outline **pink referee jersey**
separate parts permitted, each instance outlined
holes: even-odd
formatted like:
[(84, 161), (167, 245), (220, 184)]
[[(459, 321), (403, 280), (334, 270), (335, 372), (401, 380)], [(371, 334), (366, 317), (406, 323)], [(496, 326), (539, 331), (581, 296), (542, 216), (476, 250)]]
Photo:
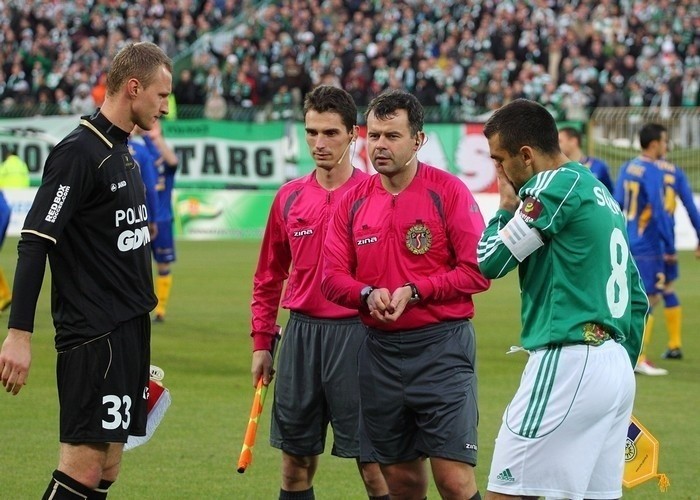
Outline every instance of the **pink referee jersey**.
[(355, 168), (352, 177), (335, 191), (328, 191), (317, 182), (315, 172), (290, 182), (282, 186), (275, 197), (270, 212), (254, 278), (252, 305), (252, 333), (254, 350), (270, 349), (284, 283), (287, 279), (287, 285), (281, 304), (283, 308), (317, 318), (344, 318), (358, 315), (357, 309), (347, 309), (325, 299), (320, 289), (322, 272), (321, 259), (323, 243), (332, 214), (340, 199), (349, 189), (369, 176)]
[(447, 320), (471, 318), (475, 312), (471, 295), (488, 289), (490, 282), (478, 270), (476, 248), (485, 224), (478, 206), (465, 184), (453, 175), (419, 162), (416, 176), (408, 187), (398, 195), (392, 195), (383, 188), (379, 174), (366, 179), (342, 199), (329, 226), (323, 256), (324, 264), (323, 293), (331, 301), (353, 309), (360, 308), (360, 291), (368, 285), (393, 291), (408, 282), (415, 283), (421, 297), (419, 304), (409, 306), (395, 323), (381, 323), (372, 319), (365, 308), (359, 309), (363, 323), (381, 330), (395, 331), (417, 328)]

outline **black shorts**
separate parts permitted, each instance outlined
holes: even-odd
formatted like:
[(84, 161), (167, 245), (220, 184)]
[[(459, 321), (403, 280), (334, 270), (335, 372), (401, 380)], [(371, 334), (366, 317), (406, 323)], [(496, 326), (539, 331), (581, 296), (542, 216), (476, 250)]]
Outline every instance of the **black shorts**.
[(308, 456), (318, 455), (324, 452), (329, 422), (333, 430), (333, 447), (331, 453), (339, 457), (352, 458), (359, 457), (359, 396), (357, 378), (357, 352), (366, 334), (366, 329), (357, 317), (342, 319), (318, 319), (292, 312), (283, 336), (275, 379), (275, 393), (271, 421), (270, 442), (272, 446), (293, 455)]
[(473, 325), (468, 321), (450, 321), (406, 332), (388, 333), (369, 328), (366, 340), (358, 353), (361, 412), (361, 461), (389, 464), (410, 461), (423, 456), (442, 458), (476, 465), (478, 412), (477, 405), (477, 380), (475, 366), (476, 351)]
[(60, 411), (60, 443), (87, 443), (126, 442), (129, 435), (145, 436), (147, 411), (147, 390), (149, 378), (150, 354), (150, 319), (148, 315), (143, 315), (126, 322), (113, 331), (76, 347), (58, 353), (57, 366), (57, 380)]

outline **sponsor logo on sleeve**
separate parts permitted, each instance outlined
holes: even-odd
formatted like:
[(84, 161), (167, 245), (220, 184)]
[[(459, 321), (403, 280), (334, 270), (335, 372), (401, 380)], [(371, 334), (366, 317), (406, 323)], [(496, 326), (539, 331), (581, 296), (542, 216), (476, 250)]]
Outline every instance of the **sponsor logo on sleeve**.
[(523, 201), (520, 211), (521, 216), (526, 222), (530, 223), (538, 219), (542, 211), (543, 207), (542, 203), (534, 197), (530, 196)]
[(56, 220), (67, 197), (70, 190), (70, 186), (59, 185), (56, 194), (48, 212), (44, 220), (53, 224)]

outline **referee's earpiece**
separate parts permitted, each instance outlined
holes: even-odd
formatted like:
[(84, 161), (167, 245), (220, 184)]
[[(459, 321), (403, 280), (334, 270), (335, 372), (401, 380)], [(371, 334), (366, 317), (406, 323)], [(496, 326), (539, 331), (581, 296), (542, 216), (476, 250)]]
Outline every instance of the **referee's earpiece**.
[(414, 151), (418, 151), (423, 144), (424, 144), (425, 138), (425, 137), (422, 132), (418, 132), (416, 136), (416, 141), (414, 147)]
[(357, 137), (357, 126), (354, 126), (352, 130), (350, 140), (344, 150), (341, 156), (337, 162), (337, 165), (340, 165), (351, 145), (356, 141)]

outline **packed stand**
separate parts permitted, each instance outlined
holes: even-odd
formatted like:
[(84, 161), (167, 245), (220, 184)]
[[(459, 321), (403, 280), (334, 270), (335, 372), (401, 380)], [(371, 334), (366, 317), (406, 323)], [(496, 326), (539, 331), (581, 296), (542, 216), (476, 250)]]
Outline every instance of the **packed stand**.
[[(188, 64), (175, 75), (174, 93), (178, 105), (198, 105), (207, 117), (244, 120), (292, 118), (306, 93), (318, 83), (338, 85), (349, 91), (360, 107), (386, 88), (404, 88), (415, 94), (427, 109), (430, 121), (458, 121), (474, 119), (516, 98), (525, 97), (541, 102), (559, 119), (586, 120), (594, 106), (697, 106), (700, 83), (700, 3), (694, 0), (626, 1), (586, 1), (540, 0), (532, 2), (461, 0), (425, 1), (282, 0), (262, 6), (235, 0), (146, 3), (76, 1), (70, 4), (6, 2), (0, 17), (11, 20), (3, 25), (0, 84), (2, 106), (21, 104), (41, 112), (52, 109), (68, 114), (89, 106), (79, 90), (90, 85), (93, 101), (99, 105), (100, 78), (111, 55), (129, 38), (153, 40), (175, 57), (191, 46), (195, 48)], [(226, 25), (232, 27), (216, 32), (211, 29)]]

